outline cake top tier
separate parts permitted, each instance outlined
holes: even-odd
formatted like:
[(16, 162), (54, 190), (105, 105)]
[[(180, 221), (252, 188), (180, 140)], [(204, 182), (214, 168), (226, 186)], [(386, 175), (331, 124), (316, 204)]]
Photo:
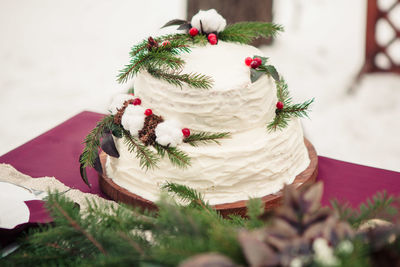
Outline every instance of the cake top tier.
[(189, 53), (182, 54), (181, 57), (185, 62), (182, 73), (200, 73), (209, 76), (213, 81), (211, 89), (220, 91), (245, 88), (251, 84), (250, 75), (250, 69), (244, 62), (245, 57), (252, 57), (255, 55), (262, 55), (262, 52), (258, 49), (252, 46), (219, 41), (217, 45), (208, 44), (204, 46), (198, 46), (191, 48)]

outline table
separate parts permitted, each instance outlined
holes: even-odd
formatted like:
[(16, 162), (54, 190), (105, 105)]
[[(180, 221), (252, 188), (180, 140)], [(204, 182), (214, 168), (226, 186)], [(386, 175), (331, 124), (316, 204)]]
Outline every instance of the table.
[[(104, 115), (92, 112), (85, 111), (80, 113), (54, 128), (0, 157), (0, 163), (9, 163), (19, 171), (33, 177), (53, 176), (69, 187), (96, 194), (105, 197), (100, 190), (96, 172), (92, 169), (88, 168), (88, 178), (93, 187), (88, 188), (81, 179), (79, 171), (79, 156), (82, 151), (84, 138)], [(400, 173), (396, 172), (349, 163), (325, 157), (319, 156), (318, 176), (317, 180), (324, 181), (324, 191), (321, 203), (328, 206), (331, 199), (335, 198), (341, 201), (347, 201), (351, 206), (355, 207), (378, 192), (384, 190), (389, 194), (400, 195)], [(45, 217), (42, 205), (36, 202), (27, 203), (31, 211), (30, 221), (46, 222), (51, 219)]]

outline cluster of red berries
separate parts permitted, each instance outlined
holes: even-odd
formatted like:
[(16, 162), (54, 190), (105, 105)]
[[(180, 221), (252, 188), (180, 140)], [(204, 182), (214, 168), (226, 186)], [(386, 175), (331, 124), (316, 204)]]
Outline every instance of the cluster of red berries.
[[(218, 42), (218, 38), (216, 34), (215, 33), (212, 33), (208, 34), (207, 38), (210, 44), (213, 45), (217, 44)], [(192, 27), (189, 31), (189, 33), (192, 37), (196, 36), (199, 32), (197, 28)]]
[[(182, 131), (183, 136), (185, 137), (189, 137), (191, 133), (189, 128), (183, 128)], [(134, 101), (129, 102), (131, 103), (129, 104), (137, 105), (141, 105), (141, 100), (140, 98), (136, 98), (132, 100)], [(147, 116), (149, 116), (153, 114), (152, 110), (150, 109), (146, 109), (144, 113)], [(132, 96), (134, 96), (134, 94), (132, 93), (129, 94)]]
[(262, 63), (262, 62), (261, 58), (256, 57), (254, 58), (249, 57), (245, 58), (245, 63), (248, 67), (249, 66), (254, 69), (258, 68)]

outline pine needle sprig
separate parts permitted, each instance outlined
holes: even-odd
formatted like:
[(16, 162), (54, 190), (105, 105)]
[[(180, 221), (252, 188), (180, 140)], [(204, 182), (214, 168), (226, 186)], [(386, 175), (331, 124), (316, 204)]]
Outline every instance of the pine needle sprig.
[(171, 84), (178, 86), (182, 88), (183, 84), (186, 83), (190, 87), (202, 89), (207, 89), (211, 88), (213, 82), (210, 77), (202, 74), (193, 73), (185, 74), (180, 74), (176, 72), (167, 72), (161, 69), (150, 67), (147, 70), (151, 75), (157, 78), (162, 79)]
[(83, 143), (85, 144), (83, 151), (79, 157), (80, 167), (80, 172), (82, 180), (90, 187), (92, 187), (88, 179), (87, 174), (86, 167), (94, 167), (95, 163), (98, 158), (98, 152), (100, 144), (100, 140), (106, 131), (110, 131), (108, 132), (118, 133), (118, 127), (113, 123), (114, 119), (113, 115), (108, 115), (110, 116), (105, 116), (102, 120), (98, 122), (95, 128), (91, 130), (91, 131), (85, 138)]
[(293, 117), (308, 117), (308, 113), (310, 106), (314, 101), (314, 98), (301, 103), (292, 104), (292, 99), (289, 93), (288, 86), (283, 78), (275, 81), (277, 93), (277, 97), (278, 101), (283, 103), (283, 109), (275, 109), (275, 116), (273, 120), (266, 126), (269, 131), (274, 131), (278, 129), (282, 129), (288, 126), (289, 120)]
[(255, 39), (261, 37), (265, 38), (274, 37), (279, 31), (283, 31), (283, 27), (277, 24), (264, 22), (240, 22), (234, 24), (228, 25), (223, 31), (219, 33), (219, 39), (224, 41), (231, 42), (236, 42), (244, 44), (249, 44)]
[(193, 133), (189, 136), (187, 137), (183, 140), (184, 142), (196, 147), (197, 145), (198, 147), (199, 143), (206, 144), (211, 143), (215, 143), (219, 145), (220, 143), (218, 139), (228, 138), (230, 137), (230, 133), (228, 132), (214, 133), (201, 132), (197, 132), (199, 133)]
[(100, 145), (100, 140), (103, 135), (105, 131), (113, 129), (113, 125), (114, 117), (111, 115), (105, 116), (102, 120), (98, 122), (95, 128), (91, 130), (89, 134), (85, 137), (84, 142), (85, 146), (81, 155), (80, 162), (83, 168), (88, 167), (93, 167), (95, 160), (98, 155), (98, 149)]
[[(180, 54), (190, 52), (190, 44), (200, 43), (204, 41), (207, 43), (207, 40), (205, 36), (199, 37), (192, 37), (187, 34), (174, 34), (172, 35), (166, 35), (155, 38), (153, 42), (157, 42), (155, 46), (149, 48), (148, 44), (149, 40), (144, 40), (140, 43), (132, 48), (130, 53), (131, 59), (129, 64), (125, 65), (118, 75), (117, 80), (120, 84), (126, 82), (137, 74), (140, 70), (146, 70), (156, 78), (163, 79), (172, 84), (182, 87), (183, 83), (187, 83), (190, 87), (207, 89), (211, 87), (212, 79), (204, 75), (195, 73), (185, 74), (179, 74), (184, 64), (184, 60), (179, 57)], [(168, 41), (168, 42), (160, 45), (157, 43), (163, 41)]]
[(289, 114), (293, 117), (308, 117), (309, 106), (313, 103), (314, 99), (314, 98), (311, 99), (306, 101), (302, 103), (299, 103), (288, 106), (283, 108), (281, 112)]
[(136, 152), (136, 157), (139, 158), (140, 163), (139, 163), (141, 168), (152, 169), (156, 167), (159, 160), (159, 159), (156, 154), (143, 144), (136, 138), (130, 134), (127, 130), (123, 129), (123, 133), (124, 141), (128, 148), (129, 152), (133, 153)]
[(341, 203), (335, 199), (331, 201), (331, 205), (334, 210), (338, 213), (340, 218), (347, 221), (355, 228), (357, 228), (363, 223), (370, 219), (379, 218), (391, 221), (399, 220), (398, 215), (398, 210), (400, 202), (400, 199), (397, 199), (390, 196), (385, 192), (379, 192), (371, 198), (373, 199), (367, 199), (365, 203), (363, 203), (356, 209), (352, 208), (349, 203)]
[(197, 191), (185, 185), (178, 184), (169, 182), (167, 182), (161, 186), (161, 189), (163, 189), (170, 193), (172, 193), (183, 201), (188, 203), (192, 203), (196, 205), (199, 205), (200, 207), (208, 210), (211, 209), (209, 205), (205, 202), (203, 195)]
[(157, 152), (162, 158), (166, 155), (167, 155), (170, 161), (173, 165), (178, 167), (181, 168), (186, 168), (191, 165), (191, 158), (184, 152), (176, 147), (164, 146), (161, 145), (155, 142), (154, 146)]

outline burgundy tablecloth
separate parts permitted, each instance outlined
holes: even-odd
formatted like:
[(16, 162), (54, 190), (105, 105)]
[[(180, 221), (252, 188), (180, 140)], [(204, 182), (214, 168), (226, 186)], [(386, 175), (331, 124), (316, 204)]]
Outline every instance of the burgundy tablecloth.
[[(88, 188), (83, 182), (80, 177), (78, 159), (83, 147), (82, 141), (89, 131), (94, 128), (97, 122), (103, 115), (86, 111), (78, 114), (60, 125), (6, 154), (0, 157), (0, 163), (7, 163), (12, 165), (19, 171), (33, 177), (53, 176), (68, 186), (86, 192), (94, 193), (103, 196), (98, 186), (97, 173), (93, 170), (88, 170), (88, 176), (93, 188)], [(374, 195), (376, 192), (385, 190), (390, 194), (400, 195), (400, 173), (374, 168), (359, 165), (336, 160), (325, 157), (319, 156), (319, 171), (318, 180), (324, 181), (324, 194), (322, 200), (323, 205), (329, 204), (329, 199), (336, 198), (342, 201), (348, 201), (352, 206), (356, 207), (362, 202)], [(34, 206), (36, 209), (41, 207)]]

